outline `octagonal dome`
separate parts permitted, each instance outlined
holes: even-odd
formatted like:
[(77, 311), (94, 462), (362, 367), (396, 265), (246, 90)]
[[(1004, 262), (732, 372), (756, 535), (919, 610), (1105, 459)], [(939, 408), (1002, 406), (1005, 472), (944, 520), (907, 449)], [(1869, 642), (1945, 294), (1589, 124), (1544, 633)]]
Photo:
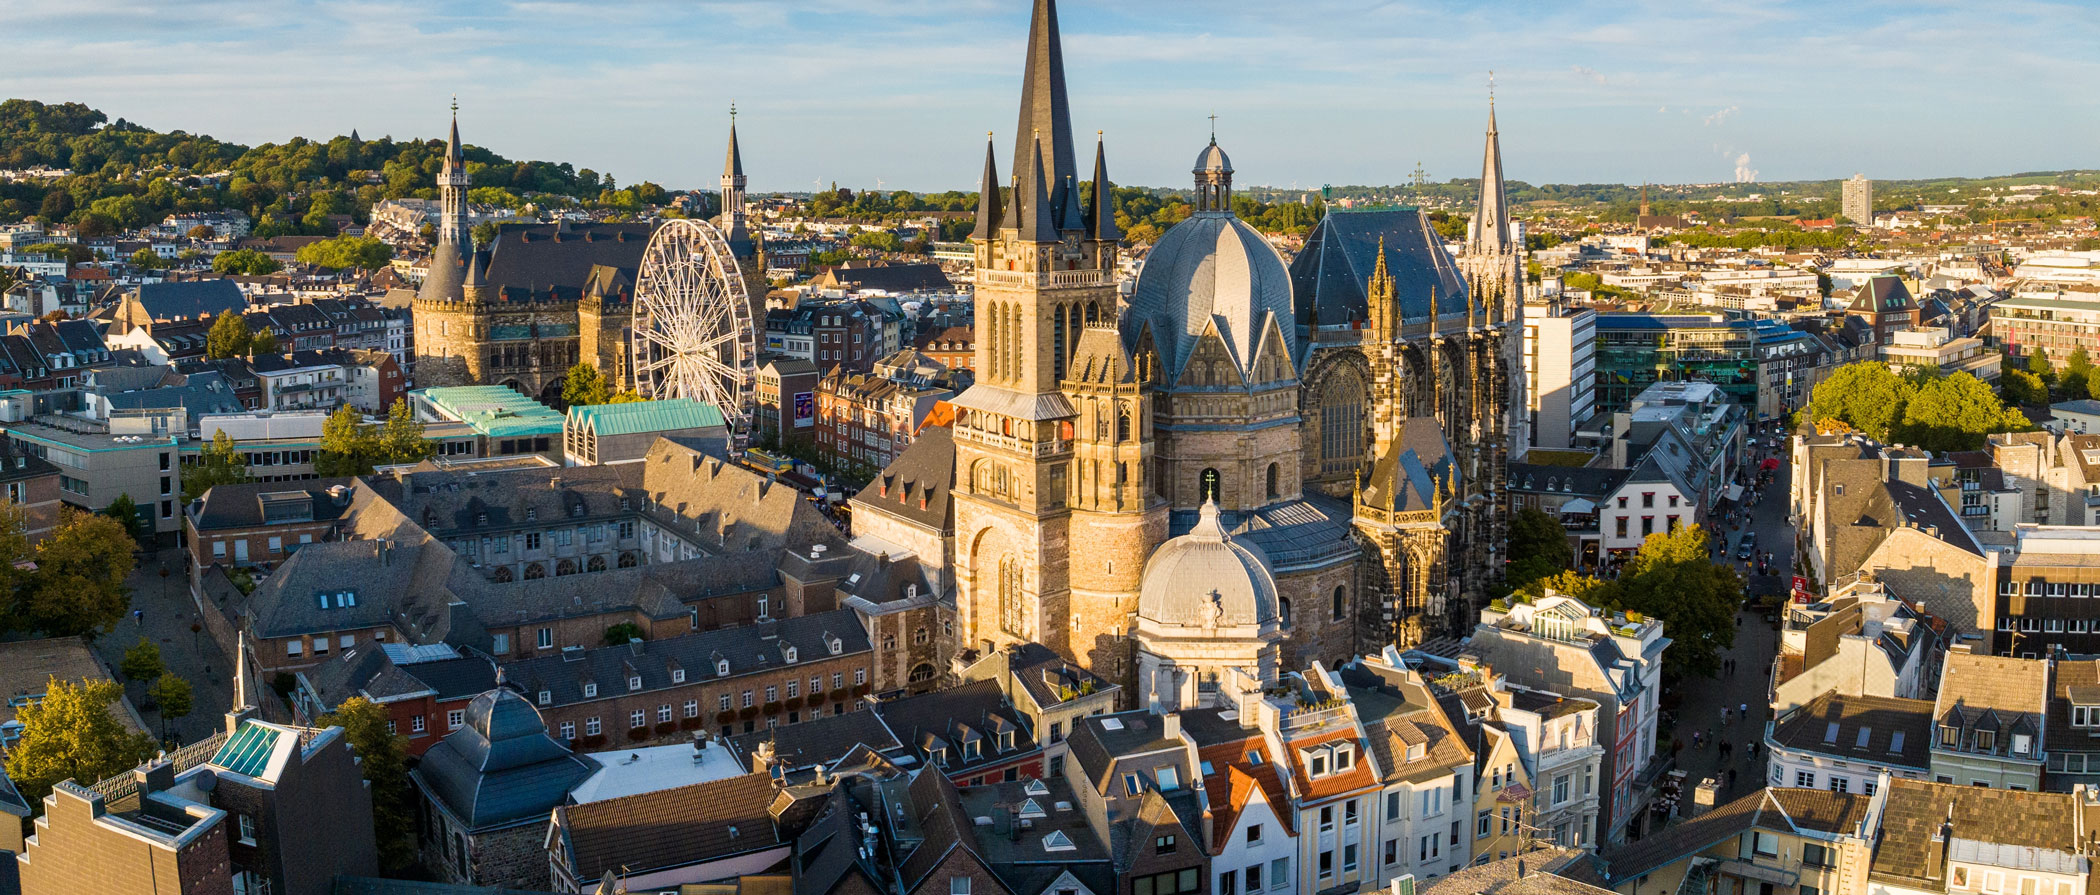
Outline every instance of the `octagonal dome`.
[(1146, 258), (1131, 300), (1127, 320), (1129, 345), (1134, 348), (1139, 328), (1150, 323), (1168, 381), (1178, 378), (1182, 366), (1205, 326), (1214, 322), (1242, 370), (1249, 370), (1266, 316), (1273, 314), (1287, 352), (1296, 360), (1290, 276), (1280, 254), (1257, 230), (1229, 213), (1199, 213), (1173, 226), (1161, 237)]

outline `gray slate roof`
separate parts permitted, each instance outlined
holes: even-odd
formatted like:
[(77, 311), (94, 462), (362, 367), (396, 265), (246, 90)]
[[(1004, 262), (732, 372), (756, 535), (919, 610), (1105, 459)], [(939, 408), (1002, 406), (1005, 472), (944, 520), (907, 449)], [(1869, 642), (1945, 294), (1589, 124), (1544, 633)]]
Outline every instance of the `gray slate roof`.
[[(537, 703), (539, 693), (547, 693), (553, 706), (585, 702), (584, 684), (596, 683), (598, 696), (589, 699), (610, 699), (634, 692), (650, 692), (686, 686), (717, 677), (718, 661), (729, 661), (731, 677), (763, 671), (773, 671), (830, 657), (826, 637), (839, 640), (841, 656), (865, 653), (873, 648), (853, 611), (844, 609), (764, 623), (729, 627), (672, 638), (568, 652), (507, 663), (505, 676)], [(641, 690), (629, 690), (629, 677), (641, 677)], [(685, 671), (685, 682), (672, 681), (675, 670)], [(786, 649), (795, 648), (796, 662), (788, 663)]]
[(598, 768), (595, 760), (573, 754), (547, 734), (543, 718), (525, 699), (506, 689), (495, 689), (476, 697), (466, 709), (468, 723), (431, 748), (413, 773), (416, 780), (471, 829), (476, 831), (524, 823), (545, 823), (548, 812), (563, 801), (570, 790)]
[(1356, 212), (1330, 212), (1317, 225), (1290, 268), (1298, 327), (1333, 326), (1369, 321), (1366, 287), (1376, 264), (1380, 238), (1384, 239), (1387, 268), (1394, 280), (1404, 323), (1427, 321), (1431, 293), (1434, 289), (1439, 316), (1464, 315), (1466, 284), (1442, 240), (1418, 208)]
[(195, 319), (204, 316), (212, 316), (229, 311), (245, 312), (249, 304), (234, 281), (223, 279), (193, 281), (149, 283), (141, 285), (137, 291), (139, 302), (154, 320)]

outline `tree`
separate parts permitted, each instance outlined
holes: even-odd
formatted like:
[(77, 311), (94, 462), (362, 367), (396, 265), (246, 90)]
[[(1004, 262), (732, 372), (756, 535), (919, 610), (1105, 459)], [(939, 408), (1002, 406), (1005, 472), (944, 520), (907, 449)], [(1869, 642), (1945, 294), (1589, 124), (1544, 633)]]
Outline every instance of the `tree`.
[(182, 677), (174, 675), (165, 675), (156, 679), (148, 688), (148, 696), (158, 707), (158, 713), (164, 721), (171, 721), (188, 715), (193, 707), (193, 689), (191, 683)]
[(1807, 411), (1811, 421), (1838, 420), (1878, 441), (1889, 441), (1895, 424), (1900, 419), (1903, 406), (1909, 399), (1914, 388), (1880, 361), (1862, 361), (1839, 368), (1813, 390)]
[(186, 235), (190, 238), (195, 239), (210, 239), (216, 237), (216, 232), (212, 225), (204, 224), (199, 224), (192, 227), (188, 230)]
[(605, 645), (616, 646), (628, 644), (631, 640), (644, 639), (645, 632), (640, 626), (632, 622), (621, 622), (607, 628), (604, 635)]
[(265, 329), (254, 334), (248, 348), (247, 354), (251, 356), (260, 356), (275, 355), (282, 352), (276, 335), (273, 330)]
[(1623, 611), (1636, 611), (1663, 620), (1666, 634), (1674, 641), (1665, 655), (1665, 674), (1678, 681), (1689, 673), (1711, 677), (1720, 666), (1720, 651), (1733, 645), (1736, 630), (1734, 615), (1743, 598), (1743, 580), (1731, 566), (1712, 562), (1704, 527), (1681, 526), (1673, 530), (1650, 535), (1621, 574), (1611, 607)]
[(1513, 558), (1507, 568), (1507, 583), (1513, 588), (1520, 588), (1536, 580), (1550, 576), (1573, 565), (1573, 555), (1565, 528), (1556, 520), (1543, 511), (1528, 507), (1519, 511), (1511, 522), (1508, 533), (1508, 555)]
[(223, 484), (235, 484), (247, 481), (249, 476), (243, 453), (237, 450), (233, 441), (223, 430), (217, 430), (210, 443), (203, 447), (195, 463), (185, 468), (182, 477), (183, 502), (187, 504), (200, 499), (213, 487)]
[(347, 404), (340, 407), (325, 420), (320, 445), (314, 463), (315, 472), (324, 477), (355, 476), (369, 474), (374, 466), (373, 458), (377, 448), (371, 426), (364, 422), (357, 409)]
[(2046, 384), (2053, 383), (2056, 375), (2054, 368), (2046, 352), (2039, 348), (2032, 348), (2026, 358), (2027, 371), (2038, 377)]
[(2018, 410), (2006, 407), (1989, 386), (1964, 371), (1933, 380), (1917, 390), (1903, 408), (1902, 423), (1898, 431), (1899, 441), (1934, 451), (1974, 450), (1981, 448), (1987, 435), (2000, 432), (2029, 430), (2033, 425)]
[[(150, 516), (142, 519), (140, 509), (134, 500), (126, 493), (121, 494), (99, 513), (121, 524), (136, 546), (142, 550), (152, 536), (150, 526)], [(140, 532), (143, 526), (146, 532)]]
[(607, 403), (618, 404), (642, 402), (648, 400), (636, 391), (626, 390), (613, 394)]
[(486, 221), (476, 225), (471, 229), (471, 236), (476, 248), (486, 248), (493, 244), (499, 233), (499, 225), (493, 221)]
[(217, 255), (213, 260), (213, 270), (223, 274), (256, 275), (265, 275), (275, 273), (282, 269), (282, 263), (254, 249), (240, 249)]
[(612, 390), (604, 377), (592, 361), (584, 360), (574, 365), (564, 374), (563, 381), (562, 401), (568, 406), (586, 406), (610, 403)]
[(167, 267), (167, 262), (149, 247), (139, 249), (129, 256), (129, 261), (132, 266), (144, 270), (152, 270), (161, 269)]
[(424, 438), (424, 425), (417, 418), (405, 398), (398, 398), (389, 409), (387, 418), (376, 433), (376, 452), (381, 461), (390, 464), (414, 463), (427, 458), (434, 452), (433, 446)]
[(247, 356), (252, 350), (253, 337), (242, 314), (232, 311), (219, 313), (207, 333), (206, 356), (211, 359), (221, 359)]
[(1618, 588), (1617, 582), (1604, 580), (1569, 570), (1562, 570), (1556, 574), (1535, 580), (1517, 590), (1517, 595), (1535, 600), (1550, 591), (1577, 599), (1594, 606), (1612, 605), (1615, 601)]
[(407, 868), (414, 858), (415, 850), (410, 834), (414, 827), (406, 765), (406, 739), (390, 730), (388, 709), (363, 697), (353, 697), (319, 720), (322, 726), (341, 726), (349, 744), (359, 758), (359, 765), (372, 798), (372, 818), (382, 869), (391, 872)]
[(2008, 367), (2003, 369), (1999, 382), (2000, 391), (2005, 402), (2018, 406), (2035, 406), (2049, 403), (2046, 387), (2040, 378), (2026, 371)]
[(42, 702), (21, 707), (16, 716), (23, 726), (20, 739), (9, 752), (8, 771), (29, 804), (38, 804), (57, 783), (70, 779), (87, 785), (129, 770), (154, 752), (152, 737), (125, 728), (111, 711), (112, 704), (122, 698), (122, 688), (112, 680), (90, 680), (77, 684), (52, 678)]
[(392, 247), (377, 238), (358, 236), (339, 236), (334, 238), (313, 242), (300, 248), (294, 256), (299, 262), (333, 270), (349, 269), (373, 270), (387, 265), (392, 260)]
[(22, 606), (19, 615), (31, 628), (51, 636), (91, 635), (111, 629), (129, 609), (128, 590), (123, 583), (133, 567), (134, 540), (124, 526), (107, 516), (62, 509), (62, 520), (52, 534), (34, 548), (36, 568), (18, 597)]
[(137, 643), (125, 651), (119, 667), (126, 680), (150, 683), (165, 674), (166, 667), (158, 647), (149, 640), (142, 636)]

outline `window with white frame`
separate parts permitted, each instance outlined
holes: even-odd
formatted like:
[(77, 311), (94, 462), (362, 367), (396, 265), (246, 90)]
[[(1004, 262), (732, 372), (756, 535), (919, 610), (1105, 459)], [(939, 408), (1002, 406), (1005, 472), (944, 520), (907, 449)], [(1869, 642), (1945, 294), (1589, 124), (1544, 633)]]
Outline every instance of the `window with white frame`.
[(585, 731), (587, 736), (595, 736), (599, 734), (601, 730), (601, 723), (598, 717), (594, 716), (586, 719), (585, 724)]

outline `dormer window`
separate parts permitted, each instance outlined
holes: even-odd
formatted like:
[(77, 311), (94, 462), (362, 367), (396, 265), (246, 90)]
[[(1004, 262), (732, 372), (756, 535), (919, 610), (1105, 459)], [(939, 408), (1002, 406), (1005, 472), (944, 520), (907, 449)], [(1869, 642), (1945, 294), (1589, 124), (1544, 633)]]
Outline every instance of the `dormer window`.
[(717, 660), (716, 667), (717, 673), (719, 677), (726, 677), (730, 675), (730, 663), (725, 659)]
[(2072, 710), (2072, 726), (2077, 727), (2100, 727), (2100, 705), (2073, 705)]
[(796, 647), (792, 646), (788, 646), (783, 649), (784, 657), (784, 661), (791, 664), (797, 661), (798, 652)]
[(551, 691), (543, 689), (537, 692), (537, 701), (539, 705), (544, 706), (551, 705), (552, 700)]
[(1422, 744), (1409, 744), (1407, 752), (1407, 758), (1411, 761), (1421, 760), (1426, 755), (1426, 747)]
[(631, 675), (628, 679), (629, 691), (639, 691), (642, 687), (642, 678), (638, 675)]
[(1316, 751), (1308, 754), (1307, 768), (1311, 777), (1318, 777), (1325, 776), (1328, 772), (1328, 755), (1323, 751)]
[(584, 694), (585, 698), (595, 698), (598, 693), (597, 685), (593, 682), (588, 682), (584, 684)]
[(1974, 746), (1977, 751), (1984, 752), (1993, 752), (1995, 748), (1995, 732), (1978, 730), (1975, 734)]
[(842, 640), (838, 638), (830, 638), (827, 645), (830, 654), (835, 656), (842, 654)]
[(947, 756), (945, 748), (934, 748), (929, 751), (929, 759), (931, 763), (942, 766), (948, 766)]
[(999, 747), (1002, 752), (1011, 750), (1015, 748), (1015, 736), (1013, 731), (1010, 730), (999, 733), (1000, 743)]
[(684, 670), (681, 668), (671, 670), (671, 679), (673, 683), (681, 683), (685, 682), (686, 675)]
[(1334, 748), (1334, 767), (1337, 772), (1353, 769), (1354, 763), (1354, 749), (1345, 744)]
[(1940, 740), (1939, 745), (1943, 748), (1958, 748), (1959, 742), (1959, 728), (1951, 725), (1943, 725), (1940, 729)]
[(537, 512), (536, 507), (528, 507), (526, 511), (526, 517), (528, 521), (536, 520), (537, 516)]
[(981, 757), (980, 742), (976, 740), (968, 740), (963, 745), (964, 760), (974, 760)]

